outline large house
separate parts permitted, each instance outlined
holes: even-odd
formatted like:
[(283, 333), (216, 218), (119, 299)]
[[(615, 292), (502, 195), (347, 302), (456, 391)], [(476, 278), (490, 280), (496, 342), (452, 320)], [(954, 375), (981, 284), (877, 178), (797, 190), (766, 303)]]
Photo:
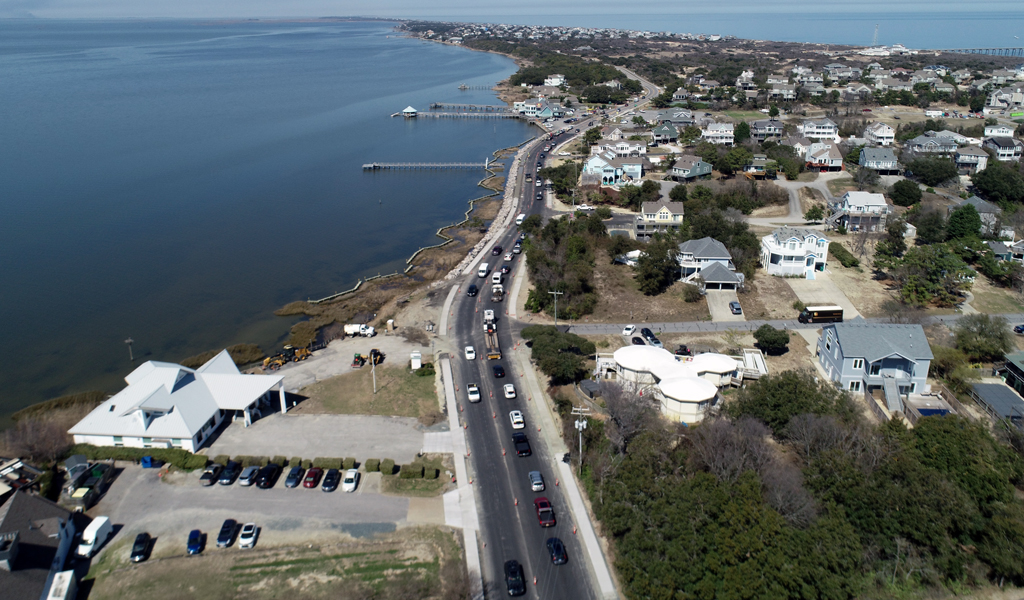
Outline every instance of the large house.
[(652, 135), (654, 143), (674, 143), (678, 138), (678, 131), (671, 123), (666, 123), (652, 129)]
[(683, 155), (672, 165), (671, 176), (675, 181), (685, 181), (707, 176), (711, 174), (713, 167), (712, 165), (695, 156), (689, 155)]
[(603, 154), (590, 157), (584, 164), (583, 173), (598, 184), (615, 186), (620, 184), (638, 182), (642, 177), (645, 166), (650, 165), (643, 158), (627, 157), (617, 157), (610, 151)]
[(271, 390), (277, 388), (282, 413), (287, 410), (281, 376), (241, 374), (228, 352), (224, 350), (196, 370), (172, 363), (147, 361), (124, 378), (129, 386), (101, 404), (69, 430), (75, 442), (95, 445), (155, 448), (179, 448), (195, 453), (227, 417), (241, 414), (247, 427), (260, 412), (260, 404), (272, 402)]
[(1012, 137), (1014, 133), (1014, 129), (1006, 125), (997, 124), (995, 125), (986, 125), (984, 128), (984, 137)]
[(881, 122), (876, 122), (867, 126), (864, 131), (864, 138), (871, 144), (879, 146), (889, 146), (893, 144), (895, 140), (895, 130), (890, 126)]
[(959, 171), (964, 174), (973, 174), (986, 168), (989, 156), (987, 152), (976, 146), (966, 146), (957, 150), (954, 154), (954, 161)]
[(877, 171), (881, 174), (895, 174), (899, 170), (897, 158), (893, 152), (887, 148), (862, 148), (859, 160), (859, 165), (863, 167)]
[(51, 598), (74, 598), (77, 581), (74, 572), (70, 566), (65, 570), (69, 552), (74, 544), (75, 528), (71, 513), (47, 499), (21, 491), (16, 491), (0, 503), (0, 588), (3, 592), (3, 597), (12, 599), (47, 600)]
[(979, 233), (987, 235), (993, 234), (997, 228), (1002, 211), (1000, 207), (984, 200), (976, 195), (952, 205), (948, 209), (948, 213), (952, 214), (955, 210), (968, 205), (973, 206), (981, 219), (981, 229)]
[(553, 74), (546, 77), (544, 81), (544, 85), (547, 86), (559, 87), (566, 84), (566, 79), (564, 75), (560, 74)]
[(807, 149), (806, 156), (806, 161), (809, 168), (818, 170), (822, 172), (833, 171), (839, 171), (843, 169), (843, 156), (834, 143), (819, 143), (814, 143)]
[(781, 138), (783, 131), (783, 127), (781, 122), (771, 119), (756, 120), (750, 124), (751, 134), (752, 138), (760, 142), (764, 141), (771, 138)]
[(812, 280), (814, 271), (824, 271), (827, 263), (829, 240), (819, 232), (811, 230), (782, 227), (763, 237), (761, 241), (760, 264), (770, 275), (787, 276), (802, 276)]
[(600, 155), (610, 153), (617, 157), (638, 157), (647, 154), (647, 147), (646, 143), (639, 141), (633, 141), (625, 139), (613, 140), (599, 140), (595, 145), (591, 147), (591, 155)]
[(1024, 144), (1015, 138), (1009, 137), (992, 137), (984, 140), (983, 144), (983, 148), (991, 149), (995, 154), (996, 160), (1003, 162), (1020, 161)]
[(731, 255), (723, 243), (710, 237), (687, 241), (678, 245), (678, 260), (681, 267), (681, 273), (680, 280), (685, 281), (690, 281), (704, 269), (715, 263), (720, 264), (731, 271), (735, 270)]
[(773, 85), (769, 93), (769, 97), (774, 100), (790, 101), (795, 100), (797, 95), (796, 88), (796, 84), (781, 83)]
[(817, 353), (819, 361), (828, 378), (843, 390), (871, 394), (878, 391), (882, 393), (890, 412), (905, 411), (903, 397), (909, 394), (924, 394), (931, 390), (927, 380), (930, 361), (934, 359), (922, 325), (848, 322), (825, 325), (818, 342)]
[(838, 125), (826, 118), (819, 120), (807, 120), (797, 126), (798, 130), (804, 137), (819, 141), (838, 142)]
[(648, 202), (642, 203), (641, 212), (635, 219), (635, 235), (637, 239), (648, 239), (656, 233), (676, 232), (681, 228), (684, 218), (684, 206), (682, 202), (662, 201), (658, 202)]
[(887, 215), (893, 212), (893, 208), (882, 194), (857, 191), (851, 191), (846, 193), (835, 202), (831, 203), (832, 214), (826, 219), (826, 227), (843, 227), (850, 231), (858, 231), (867, 230), (872, 232), (884, 230)]
[(798, 157), (805, 158), (808, 150), (815, 142), (805, 137), (801, 137), (791, 136), (779, 142), (780, 145), (792, 147)]
[(715, 144), (731, 146), (734, 144), (734, 127), (732, 123), (709, 123), (702, 131), (702, 137), (709, 142)]
[(905, 144), (905, 148), (910, 151), (917, 153), (932, 154), (949, 154), (955, 152), (959, 145), (951, 138), (943, 136), (936, 136), (922, 135), (909, 140)]

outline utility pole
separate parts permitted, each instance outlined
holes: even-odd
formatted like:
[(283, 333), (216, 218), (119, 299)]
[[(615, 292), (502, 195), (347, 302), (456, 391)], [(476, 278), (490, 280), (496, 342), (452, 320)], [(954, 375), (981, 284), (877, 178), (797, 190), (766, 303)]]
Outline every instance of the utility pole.
[(375, 372), (376, 357), (371, 353), (371, 371), (373, 382), (373, 394), (375, 395), (377, 391)]
[(129, 337), (129, 338), (124, 341), (128, 345), (130, 357), (130, 361), (134, 362), (133, 351), (132, 352), (133, 339)]
[(590, 408), (582, 407), (572, 407), (571, 414), (577, 417), (574, 423), (575, 427), (579, 433), (579, 469), (580, 477), (582, 474), (582, 462), (583, 458), (582, 441), (582, 435), (587, 426), (587, 418), (590, 413)]
[(563, 295), (563, 292), (555, 291), (549, 291), (548, 293), (554, 296), (554, 314), (555, 326), (557, 329), (557, 299), (559, 295)]

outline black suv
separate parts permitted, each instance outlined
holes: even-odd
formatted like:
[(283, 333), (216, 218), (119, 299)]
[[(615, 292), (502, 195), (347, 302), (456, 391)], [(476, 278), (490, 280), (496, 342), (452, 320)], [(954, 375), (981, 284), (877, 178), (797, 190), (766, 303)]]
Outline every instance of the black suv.
[(512, 435), (513, 442), (517, 455), (521, 457), (531, 456), (532, 452), (527, 436), (521, 432), (517, 432)]
[(478, 293), (478, 288), (475, 284), (471, 284), (467, 289), (467, 296), (471, 297), (475, 297)]
[(653, 331), (648, 328), (641, 328), (641, 334), (643, 338), (649, 341), (655, 338)]
[(274, 486), (282, 468), (272, 462), (266, 466), (261, 468), (256, 483), (257, 487), (263, 489), (268, 489)]
[(144, 532), (137, 535), (133, 544), (130, 559), (133, 562), (140, 562), (144, 561), (148, 558), (152, 537), (147, 533)]
[(505, 371), (501, 365), (495, 365), (492, 367), (493, 373), (495, 378), (505, 378)]
[(223, 523), (216, 541), (217, 548), (227, 548), (233, 542), (237, 526), (237, 522), (232, 519), (227, 519)]
[(546, 543), (546, 544), (548, 550), (553, 564), (558, 565), (565, 564), (567, 561), (567, 556), (563, 542), (558, 538), (549, 538)]
[(340, 482), (341, 477), (338, 469), (328, 469), (324, 477), (321, 489), (325, 492), (332, 492), (336, 490)]
[(504, 569), (507, 588), (509, 596), (520, 596), (526, 594), (525, 580), (522, 567), (516, 560), (509, 560), (504, 565)]
[(241, 472), (242, 467), (240, 463), (235, 461), (228, 461), (218, 480), (219, 485), (232, 485)]

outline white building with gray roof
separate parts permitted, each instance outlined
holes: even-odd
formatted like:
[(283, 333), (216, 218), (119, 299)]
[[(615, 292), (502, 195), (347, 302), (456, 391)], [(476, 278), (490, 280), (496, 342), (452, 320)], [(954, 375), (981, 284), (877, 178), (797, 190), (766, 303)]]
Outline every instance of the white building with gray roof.
[(781, 227), (761, 239), (760, 265), (771, 275), (784, 276), (801, 276), (813, 280), (815, 271), (824, 271), (827, 261), (829, 241), (821, 232), (808, 229)]

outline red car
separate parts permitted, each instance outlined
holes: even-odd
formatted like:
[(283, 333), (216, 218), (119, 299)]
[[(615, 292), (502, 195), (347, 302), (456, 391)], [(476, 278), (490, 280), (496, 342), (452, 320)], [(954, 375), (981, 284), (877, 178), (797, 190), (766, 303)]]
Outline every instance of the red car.
[(302, 484), (306, 488), (316, 488), (323, 474), (323, 470), (320, 468), (310, 468), (307, 472)]
[(534, 500), (534, 503), (539, 523), (543, 527), (551, 527), (556, 525), (556, 520), (553, 508), (551, 504), (546, 497), (539, 497)]

